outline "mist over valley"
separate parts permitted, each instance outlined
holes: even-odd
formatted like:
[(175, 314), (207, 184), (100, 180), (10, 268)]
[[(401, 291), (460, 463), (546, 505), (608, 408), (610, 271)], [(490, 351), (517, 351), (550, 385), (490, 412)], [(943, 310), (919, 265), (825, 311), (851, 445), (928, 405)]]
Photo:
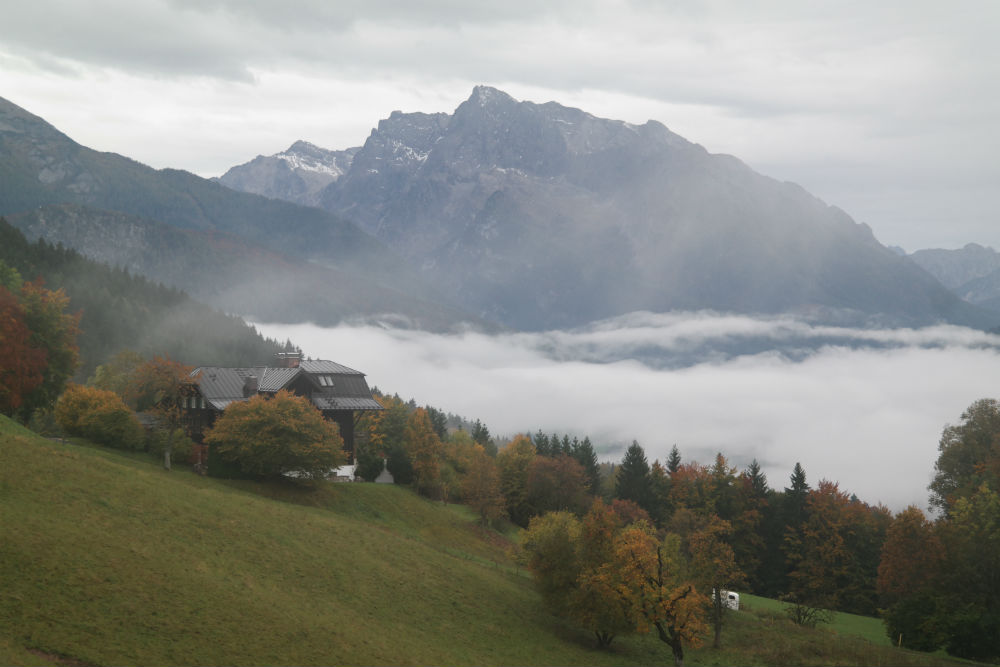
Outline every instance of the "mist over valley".
[(370, 383), (388, 392), (486, 423), (494, 434), (508, 437), (538, 430), (591, 436), (602, 460), (617, 461), (634, 438), (644, 447), (650, 460), (664, 460), (675, 443), (685, 460), (709, 464), (719, 450), (741, 469), (756, 457), (774, 488), (786, 487), (793, 463), (801, 461), (813, 486), (825, 477), (869, 503), (882, 502), (897, 511), (912, 503), (924, 508), (942, 429), (976, 399), (994, 395), (1000, 371), (1000, 336), (962, 327), (940, 326), (916, 329), (861, 329), (817, 325), (793, 316), (766, 318), (704, 312), (638, 313), (572, 330), (490, 335), (475, 332), (447, 335), (376, 326), (319, 327), (314, 325), (257, 323), (258, 330), (271, 338), (295, 340), (309, 356), (336, 359), (366, 372)]

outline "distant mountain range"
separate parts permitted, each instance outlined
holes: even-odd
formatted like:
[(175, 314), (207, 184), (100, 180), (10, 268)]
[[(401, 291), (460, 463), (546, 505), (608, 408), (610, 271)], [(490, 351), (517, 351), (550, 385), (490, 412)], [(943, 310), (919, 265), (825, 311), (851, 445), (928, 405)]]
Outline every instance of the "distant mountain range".
[(1000, 316), (962, 301), (916, 263), (878, 244), (868, 228), (798, 187), (759, 175), (734, 157), (711, 154), (652, 120), (641, 126), (601, 118), (557, 104), (521, 102), (494, 88), (479, 87), (452, 113), (393, 113), (377, 125), (363, 147), (332, 151), (298, 141), (284, 152), (235, 167), (215, 182), (178, 170), (154, 170), (122, 156), (88, 150), (21, 108), (0, 99), (0, 212), (32, 238), (43, 237), (180, 287), (227, 310), (269, 319), (331, 323), (357, 318), (386, 321), (389, 312), (411, 326), (445, 331), (463, 321), (492, 322), (522, 331), (569, 327), (638, 310), (710, 309), (743, 313), (799, 313), (820, 321), (878, 325), (920, 325), (944, 321), (985, 328), (997, 325)]
[(959, 297), (971, 303), (1000, 312), (1000, 253), (990, 248), (971, 243), (958, 250), (930, 249), (917, 251), (910, 255), (911, 259), (930, 273)]
[(0, 98), (0, 213), (29, 236), (63, 244), (106, 263), (116, 264), (187, 291), (224, 310), (273, 321), (312, 321), (327, 325), (350, 319), (377, 320), (444, 331), (476, 318), (444, 303), (391, 249), (350, 222), (323, 210), (239, 192), (181, 170), (156, 170), (114, 153), (101, 153), (79, 145), (40, 118)]
[[(924, 324), (943, 320), (978, 326), (995, 325), (996, 318), (960, 301), (921, 268), (878, 244), (868, 228), (795, 186), (759, 175), (734, 157), (711, 154), (652, 120), (641, 126), (600, 118), (559, 104), (520, 102), (494, 88), (479, 87), (452, 113), (393, 113), (377, 125), (363, 147), (327, 153), (301, 143), (278, 155), (233, 168), (218, 180), (232, 187), (261, 193), (290, 192), (286, 169), (315, 184), (327, 180), (322, 189), (289, 196), (292, 201), (315, 203), (357, 224), (421, 267), (425, 276), (465, 308), (518, 329), (564, 328), (637, 310), (710, 309), (748, 313), (801, 312), (825, 319), (863, 323)], [(283, 173), (281, 183), (267, 179), (267, 173)]]

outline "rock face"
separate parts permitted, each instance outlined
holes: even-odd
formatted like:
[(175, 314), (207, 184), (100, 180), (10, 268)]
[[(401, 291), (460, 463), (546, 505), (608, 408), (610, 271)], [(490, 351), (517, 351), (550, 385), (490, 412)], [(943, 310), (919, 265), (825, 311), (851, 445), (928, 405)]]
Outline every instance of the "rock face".
[(348, 171), (321, 191), (319, 202), (329, 210), (349, 218), (419, 265), (426, 276), (467, 309), (520, 330), (567, 327), (636, 310), (711, 309), (749, 313), (804, 312), (839, 321), (920, 324), (943, 320), (986, 326), (990, 320), (961, 302), (915, 264), (880, 245), (867, 228), (793, 184), (782, 183), (756, 173), (734, 157), (711, 154), (653, 121), (640, 126), (601, 118), (554, 103), (520, 102), (495, 88), (479, 87), (451, 114), (395, 113), (382, 121), (355, 155)]
[(32, 237), (63, 244), (110, 264), (117, 264), (170, 285), (185, 288), (227, 311), (284, 321), (314, 321), (331, 324), (354, 318), (402, 321), (424, 328), (444, 331), (476, 318), (443, 302), (398, 255), (354, 224), (323, 210), (236, 191), (181, 170), (155, 170), (118, 154), (97, 152), (74, 142), (42, 119), (0, 97), (0, 213)]
[[(135, 225), (158, 224), (214, 236), (216, 249), (234, 237), (241, 244), (336, 271), (337, 278), (297, 274), (291, 289), (307, 295), (322, 289), (340, 321), (354, 313), (401, 313), (419, 323), (440, 296), (477, 316), (522, 330), (569, 327), (638, 310), (707, 309), (745, 313), (801, 312), (831, 322), (917, 325), (945, 321), (983, 327), (997, 326), (997, 318), (960, 300), (920, 267), (879, 244), (868, 229), (794, 185), (764, 177), (731, 156), (714, 155), (652, 121), (640, 126), (604, 119), (554, 103), (520, 102), (500, 91), (480, 86), (452, 114), (396, 113), (381, 121), (361, 148), (330, 152), (301, 143), (243, 173), (245, 182), (276, 197), (311, 197), (326, 210), (241, 192), (179, 170), (154, 170), (122, 156), (93, 151), (76, 143), (39, 118), (0, 98), (0, 215), (22, 214), (20, 224), (93, 224), (96, 231), (121, 222), (138, 244)], [(317, 303), (305, 300), (289, 318), (317, 320)], [(465, 315), (442, 306), (433, 319), (442, 327)], [(215, 252), (203, 262), (207, 281), (223, 256)], [(27, 211), (62, 205), (75, 207), (38, 218)], [(163, 270), (186, 264), (164, 255)], [(99, 217), (112, 210), (130, 218)], [(113, 256), (115, 237), (105, 239)], [(150, 257), (137, 247), (132, 257)], [(191, 248), (190, 237), (176, 246)]]
[(349, 169), (357, 148), (340, 151), (327, 150), (304, 141), (297, 141), (285, 151), (271, 156), (258, 156), (252, 161), (232, 168), (216, 180), (230, 188), (271, 198), (287, 200), (304, 206), (317, 206), (319, 202), (319, 193), (327, 186), (334, 182)]
[(994, 310), (1000, 310), (1000, 253), (991, 248), (971, 243), (958, 250), (933, 249), (919, 250), (910, 255), (912, 260), (934, 276), (959, 297), (971, 303)]

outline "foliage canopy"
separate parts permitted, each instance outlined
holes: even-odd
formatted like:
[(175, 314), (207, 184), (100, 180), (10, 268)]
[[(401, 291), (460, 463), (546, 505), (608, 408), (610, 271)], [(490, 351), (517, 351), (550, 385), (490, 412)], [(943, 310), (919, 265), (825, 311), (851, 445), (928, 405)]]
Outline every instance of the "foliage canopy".
[(292, 475), (315, 479), (324, 477), (346, 461), (342, 440), (336, 425), (323, 419), (321, 413), (306, 399), (286, 391), (278, 391), (272, 399), (257, 395), (244, 402), (232, 403), (218, 419), (205, 436), (205, 442), (213, 448), (212, 456), (218, 456), (233, 463), (245, 474), (261, 478)]

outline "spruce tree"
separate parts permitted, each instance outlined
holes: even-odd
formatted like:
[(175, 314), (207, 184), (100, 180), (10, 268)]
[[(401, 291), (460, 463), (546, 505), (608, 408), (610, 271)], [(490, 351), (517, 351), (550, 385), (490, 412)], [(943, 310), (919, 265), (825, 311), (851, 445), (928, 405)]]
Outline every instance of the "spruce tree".
[(750, 482), (754, 497), (759, 498), (766, 497), (768, 490), (767, 479), (766, 475), (762, 472), (761, 467), (755, 457), (746, 469), (745, 473)]
[(633, 501), (649, 513), (651, 508), (650, 468), (643, 449), (636, 440), (627, 450), (618, 469), (615, 484), (615, 496), (620, 499)]
[(678, 449), (676, 445), (673, 445), (666, 463), (666, 469), (669, 474), (672, 475), (677, 472), (681, 464), (681, 457)]
[(597, 456), (589, 437), (585, 437), (582, 442), (575, 442), (571, 455), (584, 468), (588, 482), (588, 490), (590, 494), (597, 495), (599, 491), (600, 476)]

